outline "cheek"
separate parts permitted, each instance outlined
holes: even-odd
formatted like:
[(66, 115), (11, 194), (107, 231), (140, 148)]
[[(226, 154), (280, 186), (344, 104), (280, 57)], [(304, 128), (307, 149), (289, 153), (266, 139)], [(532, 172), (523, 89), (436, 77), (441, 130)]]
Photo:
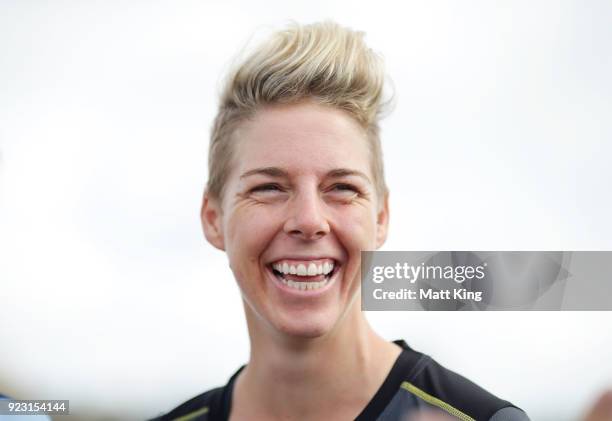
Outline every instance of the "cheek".
[(336, 217), (336, 231), (338, 236), (348, 249), (349, 253), (357, 253), (363, 250), (371, 250), (375, 248), (376, 240), (376, 223), (375, 214), (361, 207), (355, 207), (341, 210)]
[(226, 245), (226, 251), (230, 260), (230, 264), (234, 269), (234, 264), (242, 264), (246, 263), (251, 264), (259, 261), (260, 256), (267, 246), (276, 232), (276, 228), (272, 220), (269, 215), (256, 209), (251, 210), (245, 210), (232, 213), (228, 218), (225, 225), (227, 228), (225, 233)]

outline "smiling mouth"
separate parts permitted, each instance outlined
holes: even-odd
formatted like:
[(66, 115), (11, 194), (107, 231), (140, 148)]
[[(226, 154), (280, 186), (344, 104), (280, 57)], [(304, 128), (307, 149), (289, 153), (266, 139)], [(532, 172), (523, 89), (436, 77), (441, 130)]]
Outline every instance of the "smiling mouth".
[(319, 290), (331, 283), (332, 279), (339, 269), (340, 265), (337, 261), (329, 259), (323, 262), (303, 264), (302, 263), (293, 265), (286, 262), (277, 262), (268, 266), (276, 278), (284, 285), (292, 289), (299, 291)]

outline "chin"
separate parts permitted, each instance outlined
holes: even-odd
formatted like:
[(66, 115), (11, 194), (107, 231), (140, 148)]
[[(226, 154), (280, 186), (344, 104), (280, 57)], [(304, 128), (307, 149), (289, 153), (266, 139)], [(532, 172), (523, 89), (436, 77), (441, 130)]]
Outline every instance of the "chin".
[(315, 339), (324, 336), (334, 329), (333, 319), (329, 319), (321, 315), (317, 315), (320, 317), (314, 318), (312, 316), (307, 320), (285, 320), (275, 326), (277, 330), (288, 337), (308, 339)]

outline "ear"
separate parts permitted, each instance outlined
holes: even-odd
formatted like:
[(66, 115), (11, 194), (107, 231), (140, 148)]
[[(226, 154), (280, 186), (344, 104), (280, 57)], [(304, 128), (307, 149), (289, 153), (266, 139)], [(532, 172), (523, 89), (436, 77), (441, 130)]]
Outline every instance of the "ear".
[(380, 248), (385, 242), (387, 237), (389, 218), (389, 205), (388, 203), (389, 195), (390, 194), (386, 193), (382, 202), (382, 206), (380, 206), (377, 215), (377, 224), (376, 245), (376, 249)]
[(223, 232), (221, 206), (219, 200), (212, 198), (206, 190), (204, 194), (201, 212), (201, 218), (204, 234), (208, 242), (216, 248), (225, 251)]

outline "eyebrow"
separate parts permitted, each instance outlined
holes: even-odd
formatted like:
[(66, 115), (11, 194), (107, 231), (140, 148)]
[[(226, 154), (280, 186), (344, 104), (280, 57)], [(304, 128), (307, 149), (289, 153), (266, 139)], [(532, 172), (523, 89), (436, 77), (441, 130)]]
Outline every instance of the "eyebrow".
[[(254, 175), (264, 175), (275, 178), (288, 178), (289, 176), (288, 172), (280, 168), (276, 167), (264, 167), (260, 168), (256, 168), (248, 171), (244, 173), (239, 177), (242, 179)], [(326, 175), (326, 177), (331, 178), (340, 178), (350, 176), (358, 176), (364, 179), (369, 182), (371, 182), (368, 176), (361, 171), (345, 168), (338, 168), (329, 171)]]

